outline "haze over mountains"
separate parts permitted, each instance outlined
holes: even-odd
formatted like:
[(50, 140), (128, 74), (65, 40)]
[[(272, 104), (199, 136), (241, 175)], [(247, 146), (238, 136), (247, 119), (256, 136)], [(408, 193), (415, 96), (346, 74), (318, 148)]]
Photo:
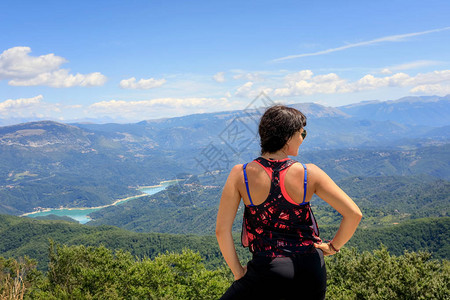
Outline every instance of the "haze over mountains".
[[(90, 124), (80, 123), (66, 124), (49, 121), (40, 121), (0, 127), (0, 213), (19, 214), (32, 211), (37, 207), (86, 207), (108, 204), (119, 198), (137, 194), (135, 187), (155, 184), (163, 180), (172, 179), (188, 174), (199, 175), (210, 175), (210, 185), (222, 186), (225, 175), (234, 164), (250, 160), (259, 155), (259, 146), (257, 142), (257, 122), (260, 116), (260, 110), (244, 110), (213, 113), (197, 114), (174, 118), (151, 120), (130, 124)], [(450, 139), (450, 97), (409, 97), (387, 102), (367, 102), (335, 108), (311, 103), (292, 104), (308, 116), (308, 137), (302, 146), (298, 159), (318, 164), (337, 179), (359, 175), (366, 176), (426, 174), (438, 178), (449, 180), (448, 144)]]

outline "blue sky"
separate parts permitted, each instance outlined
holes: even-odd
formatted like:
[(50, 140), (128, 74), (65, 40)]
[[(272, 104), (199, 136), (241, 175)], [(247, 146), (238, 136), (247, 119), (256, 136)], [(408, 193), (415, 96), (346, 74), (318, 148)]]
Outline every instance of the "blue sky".
[(274, 101), (285, 103), (315, 102), (327, 106), (337, 106), (368, 100), (391, 100), (406, 96), (450, 95), (450, 3), (445, 1), (193, 1), (13, 1), (0, 1), (0, 119), (2, 124), (26, 120), (49, 119), (67, 122), (77, 120), (132, 122), (148, 119), (245, 108), (262, 91)]

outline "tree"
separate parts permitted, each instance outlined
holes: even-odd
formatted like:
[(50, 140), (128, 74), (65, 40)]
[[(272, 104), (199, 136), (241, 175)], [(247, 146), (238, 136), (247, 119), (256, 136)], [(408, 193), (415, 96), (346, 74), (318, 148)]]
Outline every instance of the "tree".
[(25, 294), (31, 287), (35, 281), (35, 279), (42, 275), (40, 272), (36, 271), (36, 262), (26, 257), (22, 259), (16, 260), (12, 258), (6, 259), (0, 256), (0, 299), (23, 299)]

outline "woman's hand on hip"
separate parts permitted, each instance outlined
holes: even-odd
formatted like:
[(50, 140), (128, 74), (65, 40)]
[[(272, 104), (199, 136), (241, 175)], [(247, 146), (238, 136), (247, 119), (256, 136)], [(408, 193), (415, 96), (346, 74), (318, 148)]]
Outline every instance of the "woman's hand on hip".
[(321, 249), (324, 255), (324, 256), (328, 256), (333, 255), (337, 253), (330, 245), (330, 243), (314, 243), (314, 247), (318, 249)]
[(246, 274), (247, 270), (247, 266), (243, 266), (242, 268), (242, 272), (238, 273), (240, 274), (235, 274), (235, 280), (238, 280), (242, 278)]

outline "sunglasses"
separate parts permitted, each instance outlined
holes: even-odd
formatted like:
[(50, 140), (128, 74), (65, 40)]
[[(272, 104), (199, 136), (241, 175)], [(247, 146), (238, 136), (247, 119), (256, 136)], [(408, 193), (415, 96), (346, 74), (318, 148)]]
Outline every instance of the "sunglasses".
[(303, 140), (306, 138), (307, 134), (306, 128), (305, 130), (304, 128), (301, 134)]

